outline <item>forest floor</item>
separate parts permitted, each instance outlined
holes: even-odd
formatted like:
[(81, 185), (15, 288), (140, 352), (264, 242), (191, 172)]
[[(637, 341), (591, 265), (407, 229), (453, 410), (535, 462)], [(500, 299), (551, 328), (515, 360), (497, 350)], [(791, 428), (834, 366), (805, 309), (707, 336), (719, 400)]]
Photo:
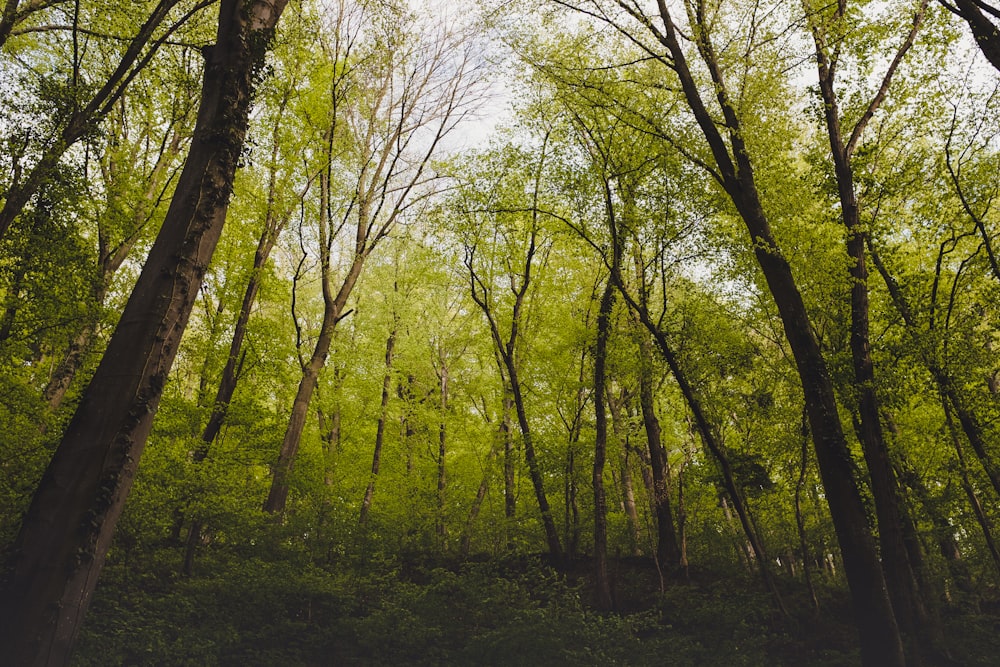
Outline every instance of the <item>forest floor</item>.
[[(462, 563), (423, 556), (333, 563), (326, 567), (231, 554), (201, 561), (195, 577), (176, 575), (177, 551), (167, 549), (149, 557), (108, 567), (88, 616), (74, 665), (304, 665), (530, 665), (827, 666), (860, 664), (847, 592), (830, 584), (820, 587), (820, 610), (816, 612), (803, 584), (788, 579), (781, 582), (788, 615), (782, 615), (756, 580), (742, 573), (694, 570), (686, 577), (663, 581), (649, 560), (622, 558), (610, 561), (617, 611), (599, 614), (592, 605), (592, 578), (588, 559), (557, 570), (537, 558)], [(996, 665), (1000, 659), (1000, 598), (993, 589), (955, 599), (940, 609), (953, 665)]]

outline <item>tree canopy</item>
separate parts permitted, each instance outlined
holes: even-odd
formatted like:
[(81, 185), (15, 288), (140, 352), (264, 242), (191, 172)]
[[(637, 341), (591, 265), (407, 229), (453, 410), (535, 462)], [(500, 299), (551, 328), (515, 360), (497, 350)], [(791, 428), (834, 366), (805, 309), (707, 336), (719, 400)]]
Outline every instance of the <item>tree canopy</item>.
[(0, 348), (0, 643), (11, 647), (0, 664), (663, 664), (992, 664), (1000, 585), (1000, 262), (1000, 9), (983, 1), (483, 0), (462, 4), (362, 0), (130, 2), (7, 0), (0, 20)]

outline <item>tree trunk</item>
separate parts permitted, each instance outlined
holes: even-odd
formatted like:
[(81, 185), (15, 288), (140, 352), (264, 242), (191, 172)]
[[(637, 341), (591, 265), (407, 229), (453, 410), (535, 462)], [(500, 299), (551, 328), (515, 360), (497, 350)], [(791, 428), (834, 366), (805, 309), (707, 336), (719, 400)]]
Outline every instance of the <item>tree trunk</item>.
[(809, 592), (814, 612), (818, 615), (820, 608), (818, 597), (812, 579), (808, 544), (805, 527), (805, 522), (801, 506), (801, 495), (804, 485), (808, 468), (808, 451), (809, 447), (808, 414), (803, 410), (801, 432), (802, 442), (799, 471), (794, 494), (794, 504), (796, 524), (799, 540), (800, 553), (803, 563), (804, 578)]
[(222, 229), (247, 126), (250, 100), (270, 35), (286, 2), (244, 2), (221, 0), (217, 45), (205, 49), (206, 63), (201, 103), (191, 148), (162, 227), (104, 355), (36, 491), (17, 537), (4, 593), (0, 626), (6, 651), (4, 659), (16, 665), (65, 665), (93, 592), (138, 465), (166, 379), (203, 278)]
[(996, 13), (998, 9), (981, 0), (956, 0), (952, 3), (939, 0), (942, 5), (965, 20), (969, 26), (979, 48), (993, 67), (1000, 71), (1000, 31), (994, 23), (982, 12), (981, 7), (989, 7)]
[(629, 413), (628, 404), (631, 397), (623, 391), (619, 399), (615, 398), (609, 386), (606, 391), (606, 400), (612, 420), (612, 430), (621, 446), (620, 469), (620, 479), (622, 502), (622, 507), (628, 521), (630, 541), (630, 551), (633, 556), (641, 556), (641, 528), (635, 496), (631, 457), (634, 452), (630, 442), (628, 427), (622, 420), (622, 409)]
[(511, 412), (513, 405), (512, 393), (505, 382), (503, 401), (503, 409), (501, 427), (503, 435), (504, 494), (505, 517), (509, 522), (513, 520), (516, 514), (516, 496), (515, 477), (516, 455), (512, 431)]
[[(324, 310), (320, 331), (310, 358), (304, 365), (277, 460), (272, 469), (272, 482), (268, 496), (263, 506), (264, 511), (277, 515), (284, 512), (289, 490), (289, 479), (308, 413), (309, 405), (317, 385), (320, 371), (324, 368), (331, 346), (336, 326), (343, 316), (347, 301), (359, 277), (372, 246), (368, 245), (368, 232), (371, 227), (369, 200), (358, 202), (355, 250), (349, 267), (337, 292), (333, 293), (330, 251), (333, 229), (329, 204), (331, 200), (332, 158), (320, 175), (320, 231), (319, 235), (321, 282)], [(334, 129), (331, 125), (325, 138), (328, 159), (332, 152)]]
[(611, 325), (610, 319), (614, 303), (615, 288), (613, 280), (609, 276), (601, 299), (597, 321), (597, 336), (594, 354), (594, 395), (595, 417), (595, 439), (592, 484), (594, 495), (594, 560), (597, 607), (602, 610), (609, 610), (613, 608), (607, 564), (607, 507), (604, 477), (608, 431), (605, 405), (606, 397), (606, 376), (607, 348)]
[(377, 424), (376, 435), (370, 477), (362, 502), (359, 520), (359, 524), (364, 527), (367, 523), (369, 510), (372, 502), (376, 481), (379, 471), (384, 438), (385, 426), (387, 421), (389, 398), (391, 389), (392, 375), (393, 354), (397, 332), (395, 323), (387, 339), (385, 357), (385, 373), (383, 377), (379, 417)]
[(640, 340), (640, 378), (639, 396), (650, 461), (654, 492), (653, 500), (657, 523), (657, 557), (662, 567), (671, 568), (680, 563), (680, 550), (674, 526), (671, 507), (669, 483), (669, 471), (666, 452), (662, 444), (661, 429), (655, 410), (653, 393), (652, 364), (652, 356), (648, 338), (642, 330), (637, 330)]
[(557, 562), (562, 562), (563, 553), (550, 506), (545, 492), (543, 479), (534, 448), (532, 433), (527, 417), (521, 387), (516, 370), (511, 359), (508, 363), (508, 370), (514, 405), (523, 442), (525, 458), (541, 515), (550, 555)]
[(305, 424), (312, 395), (317, 386), (319, 374), (325, 364), (331, 346), (336, 325), (341, 318), (348, 298), (360, 274), (367, 254), (356, 254), (340, 288), (335, 298), (328, 286), (328, 280), (324, 279), (324, 314), (320, 332), (310, 358), (304, 368), (293, 403), (288, 424), (279, 452), (277, 461), (272, 470), (272, 483), (263, 510), (272, 514), (280, 514), (284, 512), (289, 491), (289, 478)]
[(731, 103), (718, 60), (711, 42), (703, 5), (699, 2), (696, 14), (695, 42), (703, 61), (708, 68), (728, 133), (729, 149), (717, 123), (706, 108), (679, 41), (676, 29), (664, 0), (657, 2), (664, 29), (661, 40), (669, 52), (683, 92), (713, 155), (721, 183), (734, 204), (750, 235), (755, 256), (778, 310), (803, 388), (820, 471), (844, 561), (859, 633), (863, 664), (872, 667), (900, 667), (905, 664), (899, 631), (889, 598), (866, 514), (857, 485), (853, 463), (841, 425), (835, 394), (826, 363), (812, 329), (806, 308), (788, 263), (779, 250), (757, 192), (752, 161), (745, 145), (740, 120)]
[(436, 532), (441, 540), (443, 550), (447, 551), (447, 526), (445, 518), (446, 506), (446, 458), (447, 428), (446, 417), (448, 408), (449, 392), (449, 371), (443, 350), (439, 350), (440, 368), (438, 372), (440, 387), (440, 417), (438, 439), (437, 470), (437, 487), (436, 491), (437, 503)]
[[(875, 502), (882, 568), (895, 615), (907, 644), (924, 644), (934, 636), (927, 610), (917, 585), (917, 577), (906, 546), (903, 531), (904, 524), (910, 522), (891, 463), (880, 420), (879, 402), (875, 392), (875, 376), (870, 347), (868, 272), (865, 251), (868, 234), (861, 222), (851, 161), (853, 148), (869, 117), (878, 107), (882, 98), (876, 95), (869, 107), (870, 113), (863, 115), (846, 143), (842, 131), (839, 104), (834, 82), (837, 53), (829, 57), (822, 28), (812, 25), (817, 57), (819, 87), (822, 98), (828, 137), (834, 164), (843, 223), (847, 231), (847, 251), (851, 261), (849, 268), (851, 317), (850, 326), (850, 341), (860, 422), (858, 433), (870, 477), (870, 486)], [(921, 11), (909, 36), (897, 53), (883, 81), (882, 90), (886, 91), (896, 67), (912, 43), (920, 23)]]

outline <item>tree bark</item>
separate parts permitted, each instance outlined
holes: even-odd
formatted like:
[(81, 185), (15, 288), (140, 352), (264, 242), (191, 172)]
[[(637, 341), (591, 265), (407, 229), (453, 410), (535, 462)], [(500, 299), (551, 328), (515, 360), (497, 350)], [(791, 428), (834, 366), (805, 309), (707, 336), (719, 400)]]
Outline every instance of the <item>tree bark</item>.
[(656, 415), (653, 395), (652, 356), (648, 339), (642, 330), (637, 329), (637, 333), (640, 337), (639, 397), (648, 449), (653, 482), (654, 495), (653, 500), (657, 523), (657, 557), (661, 566), (671, 568), (680, 563), (680, 550), (674, 526), (669, 487), (669, 471), (666, 452), (662, 443), (660, 423)]
[[(607, 564), (607, 505), (604, 479), (608, 431), (606, 409), (606, 377), (607, 349), (611, 325), (610, 319), (614, 303), (615, 287), (613, 279), (609, 277), (602, 295), (597, 320), (597, 336), (594, 354), (594, 385), (595, 431), (594, 459), (592, 477), (592, 485), (594, 496), (594, 555), (595, 581), (598, 609), (610, 611), (613, 607)], [(616, 248), (616, 260), (619, 253)]]
[[(825, 33), (815, 21), (812, 25), (819, 82), (829, 143), (833, 160), (843, 223), (847, 231), (847, 251), (850, 258), (850, 342), (860, 424), (858, 433), (870, 477), (870, 486), (875, 502), (882, 568), (892, 605), (911, 658), (916, 659), (916, 645), (925, 645), (935, 634), (925, 604), (917, 585), (918, 580), (904, 539), (903, 526), (910, 521), (901, 498), (882, 428), (870, 342), (868, 271), (865, 253), (868, 233), (861, 221), (852, 162), (853, 150), (870, 117), (874, 114), (888, 90), (891, 79), (903, 57), (912, 44), (921, 23), (926, 0), (915, 18), (913, 27), (888, 68), (879, 90), (846, 141), (842, 129), (839, 100), (835, 86), (837, 51), (828, 54)], [(835, 19), (842, 19), (842, 4), (834, 12)]]
[(190, 151), (162, 227), (102, 359), (38, 487), (16, 540), (0, 613), (5, 662), (18, 665), (65, 665), (92, 595), (137, 468), (178, 345), (222, 229), (247, 126), (251, 97), (270, 36), (285, 5), (285, 0), (244, 2), (221, 0), (217, 45), (205, 49), (206, 63), (201, 104)]
[(981, 51), (994, 68), (1000, 71), (1000, 29), (982, 12), (983, 8), (996, 19), (1000, 19), (1000, 8), (991, 5), (983, 0), (953, 0), (954, 4), (945, 0), (938, 0), (942, 5), (966, 21)]
[(716, 121), (706, 108), (679, 41), (677, 29), (664, 0), (656, 0), (664, 31), (657, 36), (670, 55), (673, 68), (679, 77), (681, 89), (712, 153), (718, 172), (713, 172), (733, 202), (749, 233), (756, 258), (778, 310), (803, 388), (820, 471), (845, 564), (860, 639), (863, 664), (868, 666), (891, 667), (905, 665), (899, 630), (892, 608), (857, 483), (854, 466), (841, 425), (835, 394), (826, 363), (812, 329), (805, 305), (787, 261), (780, 252), (758, 194), (752, 161), (742, 134), (742, 125), (731, 101), (713, 44), (703, 2), (697, 2), (692, 12), (695, 42), (702, 60), (708, 69), (728, 137), (728, 148)]

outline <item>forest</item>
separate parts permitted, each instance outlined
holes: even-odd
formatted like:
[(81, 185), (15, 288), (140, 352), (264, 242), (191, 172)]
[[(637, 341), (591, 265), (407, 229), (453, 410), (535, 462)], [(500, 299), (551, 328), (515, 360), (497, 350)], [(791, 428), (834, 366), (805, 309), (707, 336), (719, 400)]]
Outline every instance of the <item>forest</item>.
[(875, 667), (996, 664), (1000, 643), (1000, 10), (995, 0), (252, 0), (3, 0), (0, 32), (0, 665), (861, 665)]

